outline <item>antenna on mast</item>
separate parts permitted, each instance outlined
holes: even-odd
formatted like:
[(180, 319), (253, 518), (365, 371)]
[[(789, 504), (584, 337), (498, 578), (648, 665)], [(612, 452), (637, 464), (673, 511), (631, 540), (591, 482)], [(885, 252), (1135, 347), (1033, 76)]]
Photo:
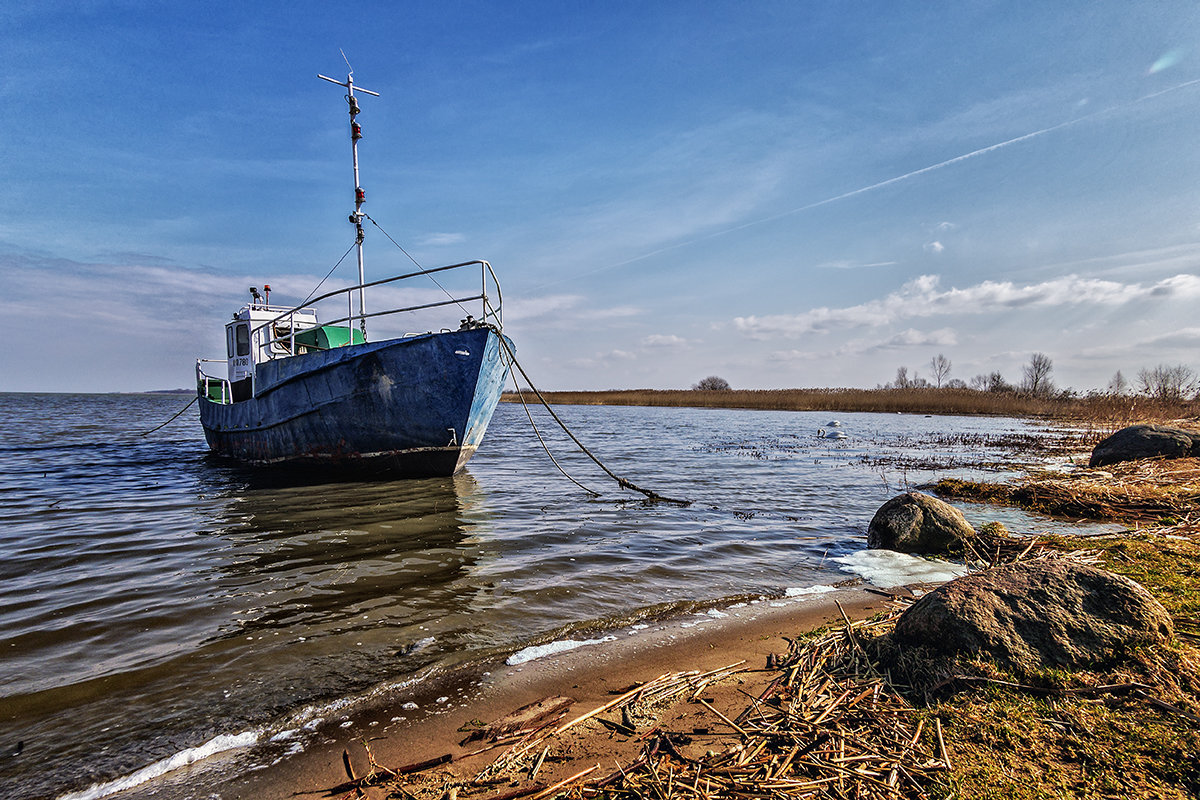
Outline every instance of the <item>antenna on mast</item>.
[[(340, 50), (347, 65), (348, 73), (345, 83), (318, 73), (319, 78), (346, 88), (347, 92), (345, 96), (349, 107), (354, 182), (355, 190), (355, 211), (349, 215), (349, 221), (356, 226), (356, 241), (359, 281), (358, 297), (359, 301), (359, 324), (365, 342), (366, 336), (364, 291), (362, 287), (365, 282), (364, 272), (363, 243), (365, 235), (362, 223), (365, 216), (360, 209), (365, 201), (365, 193), (360, 184), (357, 148), (358, 140), (362, 138), (361, 126), (357, 123), (356, 118), (360, 111), (355, 95), (356, 88), (353, 81), (353, 71), (344, 52)], [(358, 87), (359, 92), (378, 97), (378, 93)]]

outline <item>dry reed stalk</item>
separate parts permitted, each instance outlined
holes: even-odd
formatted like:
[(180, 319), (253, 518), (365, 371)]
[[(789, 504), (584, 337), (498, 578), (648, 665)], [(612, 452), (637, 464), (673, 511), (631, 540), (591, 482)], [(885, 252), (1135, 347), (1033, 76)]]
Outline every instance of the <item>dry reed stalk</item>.
[(940, 481), (935, 488), (939, 494), (1016, 505), (1038, 511), (1062, 516), (1147, 522), (1167, 517), (1190, 516), (1200, 511), (1200, 458), (1142, 460), (1111, 465), (1103, 469), (1088, 469), (1070, 473), (1034, 473), (1013, 484), (985, 484), (949, 479)]
[[(893, 618), (871, 623), (850, 623), (850, 628), (829, 632), (804, 644), (794, 644), (774, 680), (737, 719), (738, 746), (693, 760), (680, 755), (674, 746), (662, 747), (640, 767), (626, 771), (619, 782), (607, 787), (580, 788), (576, 796), (614, 798), (637, 797), (693, 797), (718, 800), (737, 798), (826, 796), (876, 798), (918, 797), (933, 772), (948, 769), (945, 749), (935, 755), (936, 742), (922, 743), (928, 737), (914, 709), (881, 677), (871, 673), (853, 635), (856, 630), (878, 629), (894, 622)], [(681, 764), (694, 772), (691, 781), (674, 781), (674, 770)], [(734, 722), (704, 701), (703, 706), (728, 723)]]

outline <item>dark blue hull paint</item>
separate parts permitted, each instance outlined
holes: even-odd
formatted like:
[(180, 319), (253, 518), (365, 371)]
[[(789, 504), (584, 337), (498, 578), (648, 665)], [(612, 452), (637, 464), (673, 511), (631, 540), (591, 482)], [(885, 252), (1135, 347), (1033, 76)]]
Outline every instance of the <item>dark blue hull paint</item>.
[(486, 327), (349, 346), (270, 361), (256, 366), (254, 397), (237, 403), (219, 404), (200, 397), (200, 417), (212, 452), (253, 464), (344, 468), (417, 477), (448, 476), (460, 470), (479, 446), (503, 389), (507, 368), (499, 335)]

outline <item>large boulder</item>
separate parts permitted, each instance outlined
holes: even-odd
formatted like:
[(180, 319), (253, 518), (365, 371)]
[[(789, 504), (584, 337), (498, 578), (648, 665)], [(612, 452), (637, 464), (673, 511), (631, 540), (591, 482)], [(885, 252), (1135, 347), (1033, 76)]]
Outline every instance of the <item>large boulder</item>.
[(975, 537), (975, 531), (959, 510), (941, 500), (919, 492), (907, 492), (891, 499), (878, 509), (868, 526), (868, 548), (887, 549), (910, 553), (942, 553), (954, 550), (961, 550), (963, 542)]
[(1149, 458), (1165, 458), (1200, 457), (1200, 433), (1166, 426), (1144, 424), (1127, 427), (1113, 434), (1095, 446), (1089, 462), (1089, 467), (1098, 467), (1125, 461)]
[(981, 654), (1025, 673), (1042, 667), (1097, 667), (1117, 662), (1132, 646), (1163, 643), (1174, 635), (1170, 615), (1142, 586), (1126, 578), (1094, 567), (1054, 561), (1010, 564), (958, 578), (923, 597), (900, 616), (893, 635), (894, 642), (901, 647), (923, 647), (936, 655), (951, 657)]

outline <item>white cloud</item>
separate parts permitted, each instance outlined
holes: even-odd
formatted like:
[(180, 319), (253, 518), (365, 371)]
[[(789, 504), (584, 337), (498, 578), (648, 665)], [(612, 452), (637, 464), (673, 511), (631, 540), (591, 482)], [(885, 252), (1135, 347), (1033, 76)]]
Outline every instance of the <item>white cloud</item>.
[(1183, 350), (1186, 357), (1194, 357), (1194, 353), (1200, 349), (1200, 327), (1190, 327), (1175, 330), (1161, 335), (1135, 340), (1128, 339), (1112, 344), (1104, 344), (1082, 349), (1079, 354), (1080, 358), (1096, 360), (1113, 360), (1119, 358), (1135, 359), (1149, 362), (1174, 359), (1165, 354), (1174, 349)]
[(641, 343), (643, 347), (650, 348), (672, 348), (672, 349), (685, 347), (689, 344), (687, 339), (671, 334), (653, 334), (642, 339)]
[(870, 346), (863, 351), (896, 349), (917, 346), (928, 346), (949, 347), (957, 344), (957, 337), (955, 331), (950, 328), (943, 328), (932, 331), (919, 331), (911, 327), (890, 337), (886, 340)]
[(934, 241), (924, 245), (924, 249), (928, 252), (936, 253), (940, 253), (945, 250), (945, 246), (939, 241)]
[(462, 243), (466, 240), (466, 236), (461, 233), (431, 233), (426, 235), (419, 240), (419, 244), (423, 246), (442, 246)]
[(979, 315), (1028, 308), (1042, 309), (1089, 306), (1116, 307), (1144, 299), (1200, 299), (1200, 276), (1180, 274), (1148, 284), (1128, 283), (1069, 275), (1033, 284), (1019, 285), (1009, 281), (985, 281), (970, 287), (941, 290), (939, 276), (932, 275), (920, 276), (883, 298), (844, 308), (817, 308), (799, 314), (737, 317), (733, 320), (734, 328), (754, 339), (786, 337), (846, 328), (882, 326), (909, 319), (966, 314)]
[(861, 263), (848, 260), (835, 260), (821, 263), (814, 266), (818, 269), (832, 269), (845, 270), (884, 267), (897, 265), (897, 261), (887, 261), (867, 263)]
[(525, 321), (560, 315), (575, 309), (582, 303), (583, 299), (580, 295), (560, 294), (533, 296), (514, 299), (505, 303), (504, 311), (506, 321)]
[(620, 349), (615, 349), (608, 351), (596, 353), (591, 356), (585, 356), (569, 359), (566, 364), (573, 368), (591, 370), (610, 367), (615, 363), (636, 361), (639, 357), (636, 353)]

